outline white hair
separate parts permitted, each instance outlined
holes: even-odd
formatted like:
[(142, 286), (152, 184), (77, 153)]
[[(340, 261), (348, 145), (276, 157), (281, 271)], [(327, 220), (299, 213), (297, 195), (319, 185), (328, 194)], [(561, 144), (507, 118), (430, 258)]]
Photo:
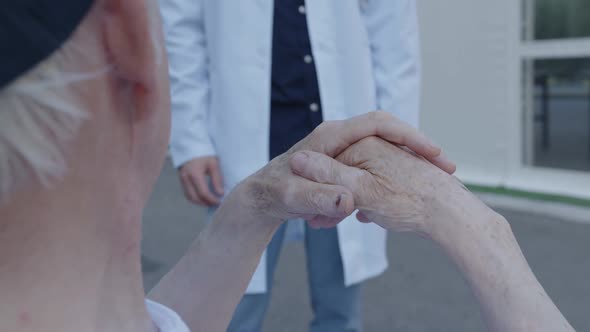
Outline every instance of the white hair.
[(15, 188), (19, 184), (33, 179), (47, 185), (51, 179), (63, 176), (66, 170), (64, 150), (68, 139), (72, 138), (87, 115), (73, 90), (66, 88), (75, 83), (93, 78), (101, 74), (104, 70), (90, 74), (68, 73), (64, 72), (68, 56), (59, 50), (56, 54), (0, 92), (0, 199)]
[[(68, 141), (74, 138), (82, 123), (89, 115), (84, 109), (84, 105), (79, 89), (75, 88), (77, 84), (97, 78), (111, 71), (112, 67), (108, 64), (96, 65), (96, 69), (83, 73), (70, 71), (75, 60), (83, 58), (87, 62), (91, 62), (93, 55), (67, 41), (64, 47), (23, 76), (0, 91), (0, 204), (12, 192), (24, 183), (32, 182), (48, 186), (54, 179), (63, 177), (67, 173), (66, 150)], [(157, 26), (152, 24), (151, 32), (153, 44), (157, 49), (157, 62), (162, 62)], [(88, 32), (82, 32), (81, 40), (95, 39), (98, 37), (88, 35)], [(158, 15), (157, 11), (151, 15)]]

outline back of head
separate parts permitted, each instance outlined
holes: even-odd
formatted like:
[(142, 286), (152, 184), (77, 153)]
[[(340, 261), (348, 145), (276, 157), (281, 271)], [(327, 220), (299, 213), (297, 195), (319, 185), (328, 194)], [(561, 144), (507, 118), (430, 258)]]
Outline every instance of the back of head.
[[(70, 2), (74, 5), (65, 4), (58, 13), (50, 1), (10, 1), (0, 9), (0, 17), (2, 28), (0, 35), (0, 42), (8, 47), (0, 56), (1, 69), (0, 74), (0, 167), (0, 201), (20, 186), (33, 179), (46, 185), (51, 178), (62, 176), (66, 168), (64, 158), (64, 147), (68, 138), (73, 136), (86, 114), (76, 99), (75, 93), (67, 87), (79, 78), (81, 73), (73, 74), (74, 61), (80, 57), (75, 56), (76, 48), (62, 45), (73, 35), (75, 29), (91, 9), (92, 1)], [(92, 36), (86, 31), (80, 31), (87, 38)]]
[[(116, 317), (126, 317), (125, 309), (133, 310), (143, 305), (139, 248), (142, 210), (164, 160), (169, 134), (169, 100), (167, 74), (157, 4), (154, 0), (5, 0), (0, 7), (0, 42), (8, 52), (0, 52), (0, 305), (0, 331), (79, 331), (88, 329), (89, 324), (108, 324)], [(114, 298), (122, 302), (121, 307), (111, 305)], [(76, 308), (75, 316), (70, 313), (72, 307)], [(96, 330), (129, 330), (96, 328)]]
[[(80, 138), (80, 129), (90, 121), (109, 115), (113, 121), (118, 121), (113, 111), (138, 112), (137, 107), (148, 105), (142, 98), (150, 97), (155, 107), (165, 105), (167, 82), (162, 72), (163, 62), (156, 4), (140, 0), (63, 0), (58, 3), (52, 0), (7, 0), (0, 9), (0, 41), (6, 48), (0, 55), (0, 205), (17, 192), (26, 188), (47, 187), (67, 174), (72, 162), (80, 153), (73, 146), (82, 141), (97, 141), (96, 137)], [(95, 121), (107, 126), (103, 130), (116, 127), (114, 122), (109, 127), (108, 121)], [(149, 92), (141, 97), (135, 93), (139, 90)]]

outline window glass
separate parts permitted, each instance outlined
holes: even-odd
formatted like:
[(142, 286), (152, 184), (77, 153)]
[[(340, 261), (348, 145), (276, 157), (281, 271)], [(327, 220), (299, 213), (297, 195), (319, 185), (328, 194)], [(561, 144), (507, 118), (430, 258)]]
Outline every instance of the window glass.
[(590, 37), (590, 0), (524, 0), (525, 30), (524, 40), (539, 40), (554, 39), (577, 38)]
[(525, 100), (526, 113), (525, 147), (528, 157), (527, 163), (535, 166), (573, 170), (590, 171), (590, 58), (575, 58), (573, 59), (545, 59), (525, 60), (524, 67), (524, 91), (523, 96)]

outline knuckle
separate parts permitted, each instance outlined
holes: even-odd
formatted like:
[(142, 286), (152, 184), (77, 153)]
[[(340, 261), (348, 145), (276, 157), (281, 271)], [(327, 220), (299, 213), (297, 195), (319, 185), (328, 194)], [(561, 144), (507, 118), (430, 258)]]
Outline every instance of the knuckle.
[(321, 191), (308, 191), (305, 198), (308, 205), (320, 215), (328, 215), (332, 212), (330, 208), (332, 204), (330, 199), (327, 194)]
[(338, 171), (336, 163), (330, 158), (322, 155), (318, 155), (318, 158), (312, 162), (308, 168), (308, 172), (311, 177), (315, 182), (324, 183), (330, 183), (335, 181)]
[(338, 168), (336, 164), (331, 160), (329, 160), (328, 163), (324, 169), (325, 169), (324, 179), (322, 180), (326, 183), (328, 182), (331, 183), (339, 183), (340, 173)]
[(355, 189), (358, 188), (369, 188), (375, 185), (373, 176), (370, 173), (362, 171), (357, 174), (355, 180), (354, 178), (354, 183), (356, 187)]
[(305, 203), (311, 210), (320, 214), (321, 214), (320, 209), (321, 211), (320, 204), (318, 201), (318, 193), (314, 191), (305, 191), (303, 194), (303, 198)]

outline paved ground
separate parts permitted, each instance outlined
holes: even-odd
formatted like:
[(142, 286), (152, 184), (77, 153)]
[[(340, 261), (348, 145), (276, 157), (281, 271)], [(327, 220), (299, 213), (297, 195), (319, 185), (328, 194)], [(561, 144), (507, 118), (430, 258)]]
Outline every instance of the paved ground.
[[(392, 268), (384, 275), (368, 283), (364, 290), (364, 308), (366, 332), (395, 331), (484, 331), (482, 320), (471, 294), (453, 266), (428, 242), (408, 234), (392, 234), (389, 243), (389, 255)], [(578, 331), (590, 331), (590, 224), (577, 224), (539, 215), (532, 212), (501, 211), (509, 220), (533, 269), (549, 293)], [(145, 216), (144, 265), (146, 285), (150, 289), (159, 279), (179, 258), (190, 242), (203, 226), (204, 210), (192, 206), (184, 201), (174, 171), (168, 166), (163, 173)], [(286, 245), (277, 273), (274, 296), (264, 332), (293, 332), (305, 331), (311, 316), (308, 303), (307, 287), (303, 248), (298, 244)]]

